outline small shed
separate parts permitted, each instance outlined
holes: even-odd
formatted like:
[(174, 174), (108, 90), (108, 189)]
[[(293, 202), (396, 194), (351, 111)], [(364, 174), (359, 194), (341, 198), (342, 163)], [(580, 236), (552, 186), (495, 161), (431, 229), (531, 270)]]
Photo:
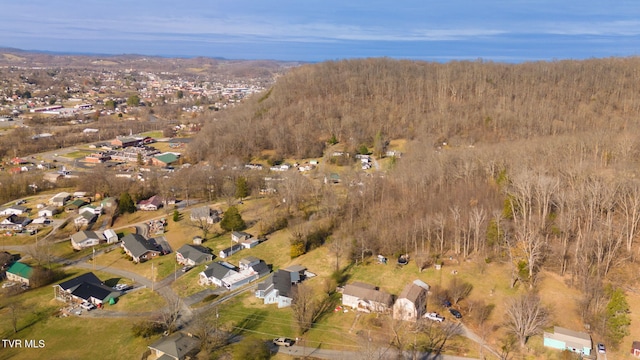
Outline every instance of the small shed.
[(631, 354), (635, 357), (636, 357), (640, 358), (640, 341), (633, 341), (632, 344), (631, 350)]

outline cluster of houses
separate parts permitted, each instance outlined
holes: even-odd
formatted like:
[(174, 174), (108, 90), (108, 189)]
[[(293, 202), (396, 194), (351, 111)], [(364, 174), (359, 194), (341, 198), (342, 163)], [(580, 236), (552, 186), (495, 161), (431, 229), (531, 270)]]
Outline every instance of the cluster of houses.
[(35, 232), (37, 229), (50, 224), (53, 216), (62, 211), (69, 212), (74, 212), (79, 215), (73, 219), (74, 224), (79, 227), (93, 223), (102, 212), (105, 206), (114, 206), (116, 201), (110, 200), (104, 201), (98, 205), (92, 205), (86, 200), (86, 193), (82, 192), (77, 192), (73, 194), (62, 192), (55, 195), (49, 199), (47, 204), (42, 203), (37, 205), (37, 217), (33, 218), (30, 217), (32, 209), (17, 203), (0, 210), (0, 216), (5, 216), (0, 222), (0, 230), (10, 231), (15, 233), (27, 231)]

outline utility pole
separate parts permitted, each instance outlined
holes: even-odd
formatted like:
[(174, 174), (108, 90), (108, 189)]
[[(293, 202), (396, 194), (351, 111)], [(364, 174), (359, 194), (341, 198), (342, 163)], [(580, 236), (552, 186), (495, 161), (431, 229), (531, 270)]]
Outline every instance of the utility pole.
[(152, 291), (154, 291), (154, 286), (155, 284), (154, 279), (155, 281), (154, 270), (154, 265), (152, 262), (151, 266), (151, 270), (152, 286)]

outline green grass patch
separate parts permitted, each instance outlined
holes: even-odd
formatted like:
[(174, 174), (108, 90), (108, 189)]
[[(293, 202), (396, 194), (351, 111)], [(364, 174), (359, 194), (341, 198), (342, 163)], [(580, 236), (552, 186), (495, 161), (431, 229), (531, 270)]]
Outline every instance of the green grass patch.
[(232, 328), (235, 333), (243, 335), (256, 335), (265, 339), (270, 339), (283, 336), (288, 337), (295, 337), (295, 330), (292, 326), (292, 312), (290, 308), (278, 309), (275, 304), (269, 305), (264, 305), (262, 300), (257, 298), (251, 293), (246, 293), (239, 296), (231, 303), (225, 306), (219, 310), (221, 323), (228, 327)]
[(77, 159), (83, 158), (91, 154), (92, 152), (93, 151), (83, 150), (77, 150), (61, 155), (68, 158)]
[(147, 132), (141, 133), (140, 136), (146, 137), (150, 137), (155, 139), (162, 138), (164, 137), (162, 131), (149, 131)]
[(152, 311), (160, 309), (166, 305), (165, 300), (155, 292), (147, 288), (142, 288), (144, 289), (135, 290), (122, 295), (114, 305), (106, 305), (104, 308), (105, 311), (119, 311), (136, 313), (140, 313)]
[(195, 267), (185, 274), (179, 278), (171, 285), (173, 289), (179, 296), (183, 297), (187, 297), (194, 294), (207, 288), (198, 284), (199, 277), (199, 273), (205, 270), (205, 265), (200, 265)]
[(45, 341), (45, 347), (40, 349), (3, 349), (2, 358), (21, 359), (35, 359), (39, 358), (56, 359), (77, 359), (104, 358), (107, 353), (109, 358), (120, 359), (139, 358), (150, 342), (146, 339), (133, 338), (130, 329), (132, 319), (86, 318), (73, 316), (65, 318), (60, 318), (48, 314), (42, 319), (10, 338), (33, 339), (41, 339)]

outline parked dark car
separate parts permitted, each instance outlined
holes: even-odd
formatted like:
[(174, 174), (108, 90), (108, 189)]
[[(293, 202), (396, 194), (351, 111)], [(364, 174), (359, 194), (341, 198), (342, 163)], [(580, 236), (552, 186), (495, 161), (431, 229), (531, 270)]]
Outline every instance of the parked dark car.
[(295, 342), (291, 339), (287, 338), (275, 338), (273, 341), (274, 344), (278, 346), (282, 346), (289, 347)]
[(449, 311), (454, 317), (458, 319), (462, 318), (462, 315), (458, 310), (451, 308), (450, 307)]

